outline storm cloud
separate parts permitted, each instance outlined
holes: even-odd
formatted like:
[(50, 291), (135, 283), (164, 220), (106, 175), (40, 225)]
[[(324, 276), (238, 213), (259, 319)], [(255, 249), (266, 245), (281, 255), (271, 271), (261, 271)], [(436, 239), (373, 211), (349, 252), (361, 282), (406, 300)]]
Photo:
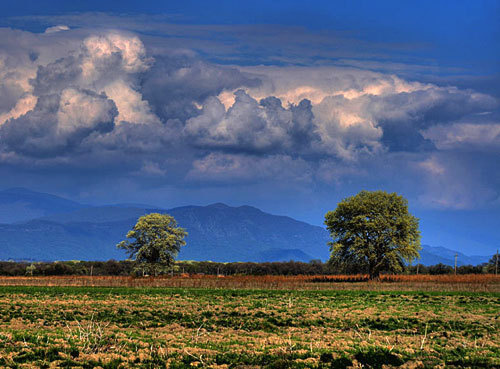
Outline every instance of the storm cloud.
[[(9, 41), (3, 41), (0, 56), (0, 160), (2, 165), (17, 165), (25, 170), (36, 165), (84, 168), (88, 176), (102, 171), (119, 172), (123, 178), (154, 178), (163, 185), (196, 186), (202, 183), (222, 185), (274, 182), (283, 182), (311, 187), (341, 183), (346, 178), (376, 176), (383, 163), (406, 156), (414, 176), (422, 176), (425, 185), (419, 195), (422, 202), (448, 207), (458, 204), (465, 209), (475, 203), (493, 201), (499, 196), (497, 184), (477, 179), (446, 195), (436, 191), (472, 163), (460, 159), (464, 148), (489, 155), (498, 155), (499, 140), (498, 121), (478, 122), (478, 117), (498, 109), (498, 102), (494, 97), (473, 90), (408, 80), (399, 76), (356, 68), (333, 66), (230, 66), (211, 63), (192, 50), (147, 44), (148, 39), (132, 33), (114, 30), (91, 31), (59, 25), (49, 28), (42, 34), (4, 29), (0, 31)], [(484, 188), (485, 197), (465, 200), (474, 186)]]

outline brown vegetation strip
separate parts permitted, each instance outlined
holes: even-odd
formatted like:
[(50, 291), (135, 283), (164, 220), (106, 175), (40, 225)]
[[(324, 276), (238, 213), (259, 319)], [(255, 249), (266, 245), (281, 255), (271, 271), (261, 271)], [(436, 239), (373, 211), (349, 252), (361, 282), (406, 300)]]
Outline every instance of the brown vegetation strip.
[(131, 277), (103, 276), (96, 277), (84, 276), (13, 277), (0, 277), (0, 285), (5, 286), (85, 286), (108, 287), (148, 287), (205, 288), (233, 288), (256, 289), (308, 289), (312, 290), (327, 289), (350, 290), (354, 289), (369, 290), (404, 290), (500, 292), (500, 276), (489, 274), (471, 274), (469, 275), (383, 275), (379, 281), (368, 281), (366, 275), (295, 276), (226, 276), (190, 275), (135, 278)]

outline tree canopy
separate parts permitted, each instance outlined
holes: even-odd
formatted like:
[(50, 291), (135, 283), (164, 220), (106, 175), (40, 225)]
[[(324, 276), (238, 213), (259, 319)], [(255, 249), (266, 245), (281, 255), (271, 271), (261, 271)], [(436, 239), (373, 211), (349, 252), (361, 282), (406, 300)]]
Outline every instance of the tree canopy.
[(140, 217), (132, 230), (127, 233), (127, 239), (135, 239), (134, 241), (126, 240), (119, 243), (117, 247), (126, 250), (127, 254), (137, 262), (137, 269), (141, 270), (145, 273), (150, 273), (156, 275), (169, 269), (174, 263), (175, 258), (180, 250), (186, 243), (184, 239), (188, 233), (182, 228), (178, 227), (175, 219), (171, 216), (167, 214), (151, 213)]
[(486, 268), (489, 273), (496, 274), (498, 273), (500, 266), (500, 257), (498, 253), (497, 251), (497, 253), (493, 255), (486, 265)]
[(419, 257), (420, 243), (420, 233), (418, 227), (418, 219), (409, 213), (407, 200), (395, 193), (388, 193), (384, 191), (362, 191), (356, 195), (342, 200), (338, 205), (335, 211), (329, 211), (325, 216), (325, 223), (334, 241), (329, 242), (331, 253), (330, 263), (341, 270), (352, 271), (367, 271), (372, 279), (379, 277), (381, 271), (401, 272), (405, 264)]

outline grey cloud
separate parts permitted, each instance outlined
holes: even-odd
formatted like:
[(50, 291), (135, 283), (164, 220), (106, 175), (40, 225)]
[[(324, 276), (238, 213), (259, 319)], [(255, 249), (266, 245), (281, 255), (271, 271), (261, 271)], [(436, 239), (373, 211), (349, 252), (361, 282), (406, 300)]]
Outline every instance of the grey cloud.
[(297, 105), (292, 105), (288, 108), (284, 108), (280, 100), (271, 96), (264, 99), (259, 102), (250, 96), (242, 90), (237, 90), (235, 94), (235, 102), (227, 111), (222, 103), (215, 97), (210, 98), (205, 102), (201, 114), (188, 120), (184, 129), (185, 134), (196, 147), (210, 149), (219, 149), (233, 152), (269, 154), (278, 152), (285, 153), (310, 151), (313, 141), (318, 139), (312, 120), (313, 116), (310, 102), (304, 100)]
[(185, 120), (197, 114), (198, 110), (194, 104), (202, 104), (209, 96), (215, 96), (227, 89), (231, 90), (244, 86), (254, 87), (259, 84), (259, 80), (245, 74), (234, 68), (212, 65), (185, 54), (168, 56), (156, 57), (154, 65), (145, 75), (142, 81), (141, 90), (145, 98), (150, 102), (156, 114), (166, 120), (174, 118)]
[(355, 160), (361, 155), (365, 154), (372, 155), (380, 153), (384, 150), (380, 142), (380, 138), (383, 132), (371, 115), (361, 107), (359, 101), (347, 99), (341, 95), (335, 96), (327, 96), (319, 104), (314, 107), (313, 112), (315, 116), (315, 122), (321, 137), (321, 146), (324, 152), (330, 155), (337, 156), (347, 160)]
[(436, 152), (418, 163), (421, 175), (420, 182), (423, 188), (419, 201), (429, 207), (437, 208), (468, 209), (480, 208), (499, 201), (500, 196), (500, 176), (495, 169), (499, 158), (497, 153), (483, 154), (477, 153), (473, 154), (462, 152)]
[[(114, 125), (113, 120), (117, 113), (114, 103), (104, 95), (99, 95), (89, 90), (66, 90), (61, 94), (48, 94), (40, 96), (34, 109), (18, 118), (10, 120), (0, 126), (0, 140), (3, 152), (12, 152), (19, 155), (38, 157), (51, 157), (69, 154), (79, 148), (79, 144), (88, 136), (94, 132), (103, 133), (112, 130)], [(75, 95), (67, 98), (67, 93)], [(74, 96), (78, 97), (71, 101)], [(69, 117), (64, 115), (70, 113)]]
[(52, 136), (55, 132), (57, 123), (56, 114), (59, 107), (60, 96), (56, 95), (48, 95), (38, 99), (35, 109), (17, 119), (12, 119), (3, 124), (0, 128), (0, 139), (2, 143), (2, 151), (11, 151), (19, 155), (43, 155), (47, 150), (49, 154), (54, 148), (50, 149), (50, 140), (57, 146), (61, 145), (56, 142)]
[(393, 151), (419, 151), (432, 150), (433, 144), (421, 134), (421, 130), (439, 124), (447, 124), (457, 119), (476, 113), (494, 109), (498, 106), (498, 102), (490, 96), (467, 90), (459, 90), (452, 88), (432, 88), (434, 89), (402, 93), (387, 98), (373, 97), (368, 104), (368, 110), (372, 110), (374, 115), (383, 129), (382, 142)]
[(9, 111), (13, 108), (24, 93), (24, 89), (18, 84), (7, 81), (2, 81), (0, 84), (0, 113), (5, 113)]
[(314, 177), (314, 169), (315, 165), (301, 158), (293, 158), (288, 155), (281, 155), (281, 154), (265, 156), (242, 155), (227, 153), (211, 153), (203, 157), (194, 161), (191, 169), (187, 174), (186, 178), (189, 182), (220, 183), (243, 183), (247, 184), (256, 183), (264, 181), (278, 182), (283, 181), (306, 184), (311, 184)]
[(78, 50), (83, 38), (88, 36), (91, 31), (82, 29), (73, 30), (66, 32), (47, 34), (40, 34), (8, 28), (0, 28), (0, 60), (3, 60), (4, 65), (12, 71), (36, 70), (38, 65), (45, 65), (68, 55), (68, 52)]
[[(297, 183), (307, 186), (338, 184), (352, 178), (362, 181), (379, 176), (378, 170), (396, 155), (415, 155), (420, 163), (425, 163), (436, 152), (448, 150), (451, 156), (439, 162), (449, 176), (437, 182), (427, 181), (421, 202), (430, 203), (440, 186), (451, 185), (452, 175), (467, 173), (466, 165), (453, 155), (459, 146), (482, 145), (485, 139), (497, 131), (486, 130), (479, 136), (475, 127), (461, 126), (472, 115), (497, 108), (497, 101), (489, 96), (472, 91), (406, 81), (395, 76), (345, 68), (230, 67), (208, 63), (192, 52), (181, 51), (168, 53), (156, 45), (150, 47), (133, 35), (116, 32), (88, 35), (83, 31), (70, 30), (46, 35), (18, 34), (22, 48), (5, 58), (0, 72), (13, 77), (0, 83), (0, 93), (3, 97), (0, 114), (12, 109), (23, 96), (31, 96), (36, 102), (0, 126), (0, 161), (2, 165), (21, 162), (26, 171), (36, 162), (57, 168), (64, 163), (65, 168), (80, 168), (101, 173), (105, 172), (152, 182), (155, 177), (164, 184), (199, 186), (203, 182), (211, 185), (276, 182)], [(485, 190), (490, 188), (478, 179), (443, 202), (443, 206), (464, 195), (476, 185)], [(413, 173), (433, 175), (430, 170), (440, 170), (430, 163), (415, 165)], [(392, 166), (383, 174), (388, 177), (398, 174), (401, 167)], [(52, 59), (48, 55), (48, 49), (59, 41)], [(498, 147), (498, 140), (491, 140), (490, 147)], [(471, 206), (472, 200), (463, 201), (464, 207)], [(78, 44), (74, 39), (79, 31)]]
[[(320, 140), (320, 138), (316, 131), (317, 129), (313, 123), (314, 117), (312, 110), (312, 105), (310, 101), (306, 99), (301, 100), (297, 105), (291, 104), (287, 109), (283, 108), (281, 100), (273, 96), (260, 100), (260, 105), (266, 108), (266, 115), (277, 124), (289, 123), (286, 126), (286, 132), (294, 149), (299, 152), (310, 147)], [(291, 114), (291, 119), (287, 121), (286, 111), (288, 110)]]
[(95, 90), (99, 93), (107, 84), (117, 80), (125, 80), (130, 83), (138, 78), (134, 76), (146, 70), (151, 61), (145, 57), (142, 43), (135, 37), (114, 32), (108, 34), (92, 36), (85, 39), (76, 50), (70, 52), (70, 54), (45, 65), (39, 65), (37, 70), (36, 77), (30, 80), (36, 95), (58, 92), (64, 88), (72, 86), (77, 86)]
[(30, 80), (34, 90), (34, 94), (38, 96), (48, 94), (60, 92), (63, 89), (68, 87), (77, 85), (77, 79), (81, 76), (82, 70), (79, 65), (78, 58), (74, 56), (67, 56), (45, 66), (39, 66), (37, 72), (36, 77)]
[[(116, 126), (113, 131), (106, 134), (89, 136), (82, 144), (88, 149), (105, 152), (114, 152), (135, 155), (163, 155), (169, 152), (174, 152), (180, 148), (183, 144), (180, 140), (180, 125), (178, 121), (172, 120), (164, 124), (140, 124), (123, 122)], [(183, 150), (178, 151), (179, 155)]]
[(425, 89), (409, 92), (403, 92), (385, 97), (378, 96), (370, 97), (365, 97), (370, 100), (367, 104), (377, 117), (383, 120), (389, 120), (410, 121), (415, 122), (422, 128), (441, 122), (445, 122), (457, 119), (465, 115), (472, 113), (486, 111), (494, 108), (498, 106), (498, 102), (493, 98), (487, 95), (468, 90), (460, 90), (453, 88), (446, 88), (433, 87)]
[[(161, 152), (161, 146), (181, 141), (197, 150), (216, 150), (234, 153), (268, 155), (277, 153), (299, 155), (303, 157), (338, 157), (345, 160), (356, 160), (361, 155), (380, 155), (386, 149), (398, 151), (433, 150), (433, 144), (421, 136), (421, 130), (435, 124), (454, 120), (465, 115), (496, 107), (496, 100), (472, 91), (418, 84), (378, 73), (334, 68), (291, 69), (265, 68), (250, 69), (219, 66), (207, 63), (187, 52), (148, 57), (141, 42), (136, 36), (114, 32), (88, 37), (72, 53), (47, 64), (39, 64), (35, 77), (30, 80), (34, 95), (40, 97), (49, 94), (61, 95), (67, 89), (95, 91), (113, 101), (118, 112), (115, 116), (115, 123), (123, 121), (142, 125), (137, 130), (128, 124), (120, 125), (104, 136), (92, 134), (84, 140), (86, 146), (97, 145), (114, 146), (114, 150), (125, 150), (129, 147), (156, 148)], [(231, 92), (239, 88), (246, 89), (235, 93), (235, 102), (228, 106), (226, 101), (220, 102), (218, 95), (222, 92)], [(147, 134), (143, 137), (141, 132), (156, 130), (157, 134)], [(130, 135), (134, 134), (142, 138), (136, 141)], [(146, 144), (149, 136), (152, 145)]]
[(273, 95), (279, 98), (285, 103), (295, 104), (304, 99), (311, 99), (313, 106), (314, 124), (321, 137), (321, 152), (348, 160), (357, 160), (362, 155), (377, 155), (387, 151), (426, 151), (435, 149), (433, 143), (422, 136), (420, 131), (426, 127), (453, 121), (471, 115), (498, 108), (499, 103), (493, 97), (473, 91), (403, 80), (395, 76), (367, 71), (334, 67), (243, 67), (242, 70), (259, 76), (263, 81), (262, 85), (256, 88), (247, 89), (248, 93), (256, 98)]
[(481, 123), (460, 122), (447, 125), (435, 125), (421, 132), (424, 137), (432, 141), (439, 150), (453, 151), (500, 152), (500, 123), (495, 122)]

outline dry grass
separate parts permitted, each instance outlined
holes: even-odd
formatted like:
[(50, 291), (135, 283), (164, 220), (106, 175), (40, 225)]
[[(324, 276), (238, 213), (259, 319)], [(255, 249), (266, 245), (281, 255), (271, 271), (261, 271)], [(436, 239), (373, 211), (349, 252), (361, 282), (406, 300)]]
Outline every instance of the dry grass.
[[(199, 367), (218, 368), (345, 368), (372, 368), (499, 367), (500, 337), (499, 294), (475, 293), (326, 291), (162, 288), (42, 287), (0, 287), (0, 367), (18, 368), (59, 367), (88, 368), (166, 368), (175, 369)], [(199, 277), (198, 281), (214, 281), (213, 278)]]
[(369, 281), (366, 275), (297, 276), (232, 276), (186, 275), (167, 277), (148, 277), (144, 278), (122, 277), (59, 276), (39, 277), (0, 277), (0, 286), (73, 286), (106, 287), (164, 287), (187, 288), (232, 288), (255, 289), (293, 289), (316, 290), (330, 289), (335, 290), (368, 290), (379, 291), (390, 290), (427, 291), (464, 291), (487, 292), (500, 292), (500, 276), (489, 274), (447, 275), (383, 275), (379, 281)]

